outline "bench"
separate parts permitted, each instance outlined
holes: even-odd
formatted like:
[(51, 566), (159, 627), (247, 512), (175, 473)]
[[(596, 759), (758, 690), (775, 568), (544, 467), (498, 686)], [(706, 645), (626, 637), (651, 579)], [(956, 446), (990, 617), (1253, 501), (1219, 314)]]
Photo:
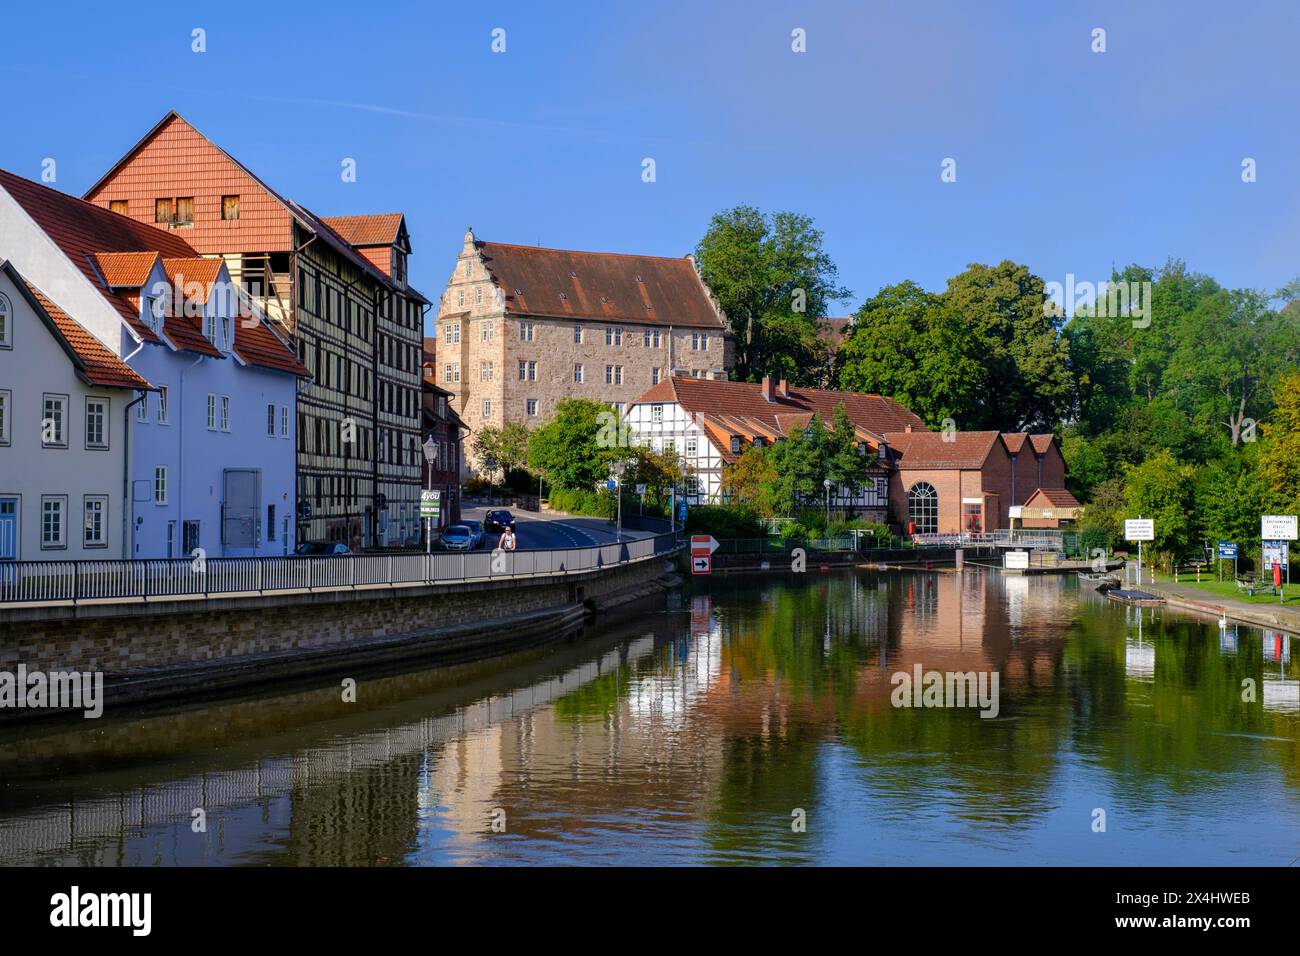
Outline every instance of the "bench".
[(1277, 594), (1276, 589), (1272, 582), (1265, 579), (1259, 579), (1236, 577), (1235, 583), (1238, 590), (1244, 592), (1249, 596), (1253, 597), (1257, 592), (1273, 595)]

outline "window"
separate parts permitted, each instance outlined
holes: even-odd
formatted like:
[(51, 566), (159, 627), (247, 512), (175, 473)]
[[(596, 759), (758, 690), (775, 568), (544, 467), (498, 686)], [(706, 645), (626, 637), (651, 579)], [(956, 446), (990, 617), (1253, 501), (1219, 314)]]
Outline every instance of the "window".
[(620, 385), (623, 383), (623, 366), (614, 366), (614, 377), (613, 384)]
[(237, 195), (224, 195), (221, 200), (222, 219), (228, 221), (238, 220), (240, 217), (240, 197)]
[(476, 304), (482, 304), (483, 298), (483, 290), (481, 286), (475, 289), (475, 300)]
[(463, 276), (469, 276), (471, 272), (471, 262), (468, 258), (463, 263)]
[(491, 342), (494, 338), (494, 322), (489, 319), (481, 322), (481, 341), (486, 342)]
[(518, 379), (522, 381), (536, 382), (537, 365), (536, 361), (519, 360), (518, 365)]
[[(163, 424), (168, 424), (168, 390), (166, 386), (160, 386), (158, 396), (158, 423)], [(142, 406), (146, 404), (142, 401)]]
[(699, 495), (699, 487), (698, 476), (693, 474), (687, 476), (685, 484), (686, 488), (686, 494), (693, 497)]
[(662, 423), (663, 419), (664, 406), (661, 404), (655, 404), (651, 406), (651, 421), (654, 423)]
[(10, 412), (12, 402), (12, 392), (8, 390), (0, 390), (0, 446), (7, 446), (11, 444)]
[(276, 433), (276, 406), (273, 404), (267, 404), (267, 433), (268, 437), (274, 437)]
[(643, 332), (643, 346), (649, 348), (661, 348), (661, 334), (659, 330), (648, 331)]
[(621, 327), (606, 327), (605, 332), (606, 345), (622, 346), (622, 331)]
[(483, 400), (482, 405), (482, 417), (486, 419), (491, 417), (491, 400)]
[(652, 384), (657, 385), (661, 380), (661, 369), (655, 366), (652, 370)]
[(128, 200), (110, 200), (109, 205), (110, 211), (122, 215), (128, 215)]
[(68, 396), (45, 394), (43, 398), (42, 443), (44, 447), (67, 448), (66, 421), (66, 416)]
[(494, 377), (494, 370), (493, 363), (489, 361), (481, 362), (481, 382), (492, 382)]
[(207, 428), (210, 430), (216, 430), (216, 394), (209, 393), (207, 396)]
[(155, 199), (155, 223), (169, 224), (175, 221), (175, 203), (171, 198), (165, 199)]
[(574, 325), (574, 344), (583, 344), (583, 327), (580, 325)]
[(41, 549), (61, 549), (66, 547), (65, 524), (67, 501), (67, 496), (41, 496)]
[(665, 453), (675, 454), (676, 447), (674, 438), (666, 438), (663, 443), (663, 449)]
[(533, 417), (537, 416), (538, 412), (538, 401), (535, 399), (528, 399), (526, 402), (526, 412), (528, 416)]
[(519, 325), (520, 341), (531, 342), (534, 340), (534, 327), (532, 321), (520, 321)]
[(573, 379), (575, 383), (583, 383), (584, 379), (584, 367), (583, 363), (575, 363), (574, 368)]
[(184, 556), (192, 556), (194, 551), (200, 547), (200, 521), (188, 520), (182, 523), (182, 546)]
[(108, 543), (107, 516), (108, 496), (104, 495), (84, 496), (83, 503), (83, 546), (87, 548), (106, 548)]
[(605, 368), (605, 380), (606, 384), (613, 384), (613, 380), (614, 366), (608, 364)]
[(154, 484), (154, 503), (158, 505), (163, 505), (167, 504), (167, 494), (168, 490), (167, 485), (168, 479), (166, 466), (159, 465), (155, 467)]
[(908, 505), (909, 521), (913, 525), (915, 533), (936, 533), (938, 525), (938, 497), (936, 489), (927, 482), (918, 482), (912, 486), (908, 493)]
[(104, 398), (87, 397), (85, 407), (85, 446), (90, 449), (108, 449), (108, 414), (109, 400)]
[(4, 295), (0, 293), (0, 348), (12, 349), (12, 330), (13, 322), (10, 302)]
[(276, 532), (276, 507), (273, 503), (267, 506), (267, 541), (274, 541)]
[(175, 557), (176, 533), (176, 521), (168, 521), (166, 527), (166, 557), (170, 559)]
[(281, 406), (280, 411), (280, 437), (285, 438), (289, 438), (289, 433), (290, 411), (288, 406)]
[(141, 394), (137, 409), (136, 417), (138, 422), (147, 422), (149, 419), (149, 393), (145, 392)]
[(707, 333), (697, 333), (692, 333), (692, 350), (699, 351), (707, 351), (708, 347), (708, 337)]
[(466, 298), (464, 289), (458, 289), (457, 303), (458, 307), (464, 307)]
[(685, 443), (685, 452), (688, 457), (695, 457), (698, 453), (698, 439), (695, 437), (687, 437)]
[(742, 441), (740, 437), (736, 436), (732, 436), (730, 440), (730, 447), (733, 454), (738, 454), (741, 450)]
[(176, 217), (175, 221), (177, 225), (191, 225), (193, 222), (193, 206), (194, 202), (193, 197), (182, 197), (176, 199), (176, 205), (175, 209)]

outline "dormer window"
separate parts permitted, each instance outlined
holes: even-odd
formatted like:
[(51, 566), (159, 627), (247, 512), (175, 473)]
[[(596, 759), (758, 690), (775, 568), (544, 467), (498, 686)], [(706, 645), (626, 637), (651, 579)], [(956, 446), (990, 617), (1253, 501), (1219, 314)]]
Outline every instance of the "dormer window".
[(731, 439), (731, 450), (732, 454), (740, 452), (742, 442), (741, 438), (737, 436), (733, 436)]
[(403, 286), (406, 284), (407, 270), (406, 254), (395, 248), (393, 258), (393, 266), (394, 278), (396, 282)]
[(161, 299), (157, 296), (146, 296), (143, 301), (143, 321), (153, 332), (158, 332), (162, 324), (162, 310)]

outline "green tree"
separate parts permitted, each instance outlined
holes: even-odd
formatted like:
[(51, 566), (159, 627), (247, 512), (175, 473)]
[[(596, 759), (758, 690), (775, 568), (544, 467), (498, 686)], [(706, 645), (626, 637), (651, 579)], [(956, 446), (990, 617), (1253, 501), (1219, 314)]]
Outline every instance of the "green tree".
[(1275, 391), (1276, 407), (1270, 422), (1263, 427), (1265, 443), (1261, 453), (1261, 473), (1268, 486), (1270, 499), (1280, 511), (1293, 514), (1300, 511), (1300, 372), (1292, 372), (1282, 377)]
[(528, 447), (528, 464), (556, 487), (590, 492), (609, 477), (616, 462), (629, 459), (631, 444), (626, 440), (626, 426), (605, 403), (586, 399), (563, 399), (557, 404), (555, 416), (547, 423), (532, 432)]
[(1140, 464), (1129, 468), (1126, 476), (1125, 495), (1129, 518), (1141, 517), (1153, 519), (1155, 536), (1152, 544), (1161, 557), (1161, 565), (1169, 567), (1179, 558), (1192, 552), (1197, 546), (1197, 530), (1194, 515), (1194, 470), (1189, 466), (1180, 464), (1168, 450), (1162, 450)]
[(737, 352), (736, 378), (753, 381), (765, 374), (807, 385), (818, 375), (815, 360), (818, 347), (818, 318), (828, 313), (831, 302), (849, 297), (850, 292), (839, 285), (837, 268), (823, 247), (823, 237), (811, 218), (791, 212), (764, 213), (754, 207), (743, 205), (715, 214), (694, 253), (702, 276), (726, 315), (734, 335)]
[(772, 446), (772, 462), (776, 475), (770, 490), (773, 505), (779, 514), (792, 515), (802, 505), (820, 501), (824, 492), (823, 483), (828, 473), (829, 453), (826, 427), (820, 417), (814, 414), (803, 429)]
[(748, 446), (736, 461), (724, 467), (721, 479), (721, 490), (724, 497), (729, 503), (747, 507), (762, 518), (776, 517), (779, 506), (775, 496), (775, 490), (777, 475), (771, 446), (761, 447)]
[(826, 457), (826, 476), (837, 485), (856, 490), (865, 484), (869, 465), (872, 460), (865, 453), (865, 445), (858, 443), (855, 427), (849, 418), (842, 402), (836, 406), (830, 431), (826, 435), (827, 448)]

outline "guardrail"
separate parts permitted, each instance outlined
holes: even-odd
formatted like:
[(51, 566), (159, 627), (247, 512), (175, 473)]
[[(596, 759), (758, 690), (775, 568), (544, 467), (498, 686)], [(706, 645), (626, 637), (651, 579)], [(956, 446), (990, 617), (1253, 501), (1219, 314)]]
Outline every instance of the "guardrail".
[(234, 558), (73, 561), (25, 561), (0, 563), (0, 606), (24, 603), (54, 603), (217, 596), (226, 597), (292, 591), (324, 591), (426, 584), (441, 584), (575, 574), (612, 566), (629, 564), (673, 553), (681, 547), (678, 534), (664, 534), (604, 545), (569, 549), (418, 554), (350, 555), (315, 557)]
[(1076, 534), (1067, 535), (1061, 532), (1039, 531), (1012, 531), (1004, 529), (992, 532), (934, 533), (913, 535), (911, 540), (919, 546), (961, 547), (976, 546), (999, 546), (1062, 551), (1071, 550)]

